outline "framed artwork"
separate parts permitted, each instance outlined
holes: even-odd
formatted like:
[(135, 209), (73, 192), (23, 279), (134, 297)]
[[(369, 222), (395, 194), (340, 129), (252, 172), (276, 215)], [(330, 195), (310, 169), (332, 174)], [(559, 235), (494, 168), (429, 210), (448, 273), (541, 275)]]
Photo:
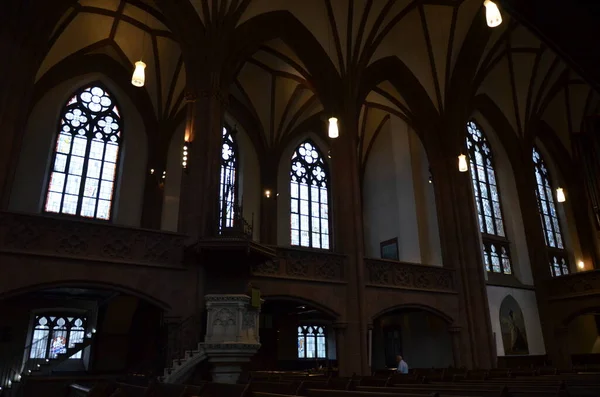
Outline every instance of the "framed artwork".
[(527, 335), (522, 311), (516, 300), (511, 295), (507, 295), (504, 299), (501, 304), (499, 312), (502, 337), (505, 355), (525, 355), (529, 354)]
[(398, 245), (398, 241), (397, 237), (392, 239), (384, 241), (380, 243), (381, 258), (391, 260), (399, 260)]

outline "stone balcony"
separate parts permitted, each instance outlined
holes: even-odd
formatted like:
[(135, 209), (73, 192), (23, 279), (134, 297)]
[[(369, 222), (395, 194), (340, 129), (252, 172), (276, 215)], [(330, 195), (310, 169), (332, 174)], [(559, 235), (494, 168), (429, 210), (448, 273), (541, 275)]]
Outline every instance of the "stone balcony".
[(283, 279), (289, 279), (337, 283), (341, 284), (346, 283), (346, 256), (328, 251), (302, 248), (270, 247), (275, 251), (275, 258), (256, 264), (252, 266), (252, 275), (258, 277), (263, 277)]
[(587, 296), (596, 296), (600, 295), (600, 270), (594, 270), (590, 271), (580, 272), (564, 276), (553, 278), (549, 280), (549, 294), (552, 300), (579, 298)]
[(454, 270), (441, 267), (379, 259), (365, 258), (366, 271), (366, 282), (367, 286), (374, 287), (388, 288), (443, 293), (455, 293)]
[(103, 222), (81, 220), (57, 216), (0, 212), (0, 253), (29, 255), (137, 265), (181, 268), (184, 249), (185, 236), (174, 233), (118, 226)]

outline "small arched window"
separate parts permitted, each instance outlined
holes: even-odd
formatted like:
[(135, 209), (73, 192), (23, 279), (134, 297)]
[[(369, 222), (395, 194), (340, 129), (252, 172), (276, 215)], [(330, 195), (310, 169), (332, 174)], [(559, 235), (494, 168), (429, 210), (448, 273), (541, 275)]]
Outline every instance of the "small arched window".
[(234, 135), (229, 127), (223, 127), (223, 136), (221, 162), (220, 185), (220, 230), (233, 227), (236, 208), (237, 187), (238, 177), (237, 169), (238, 163), (238, 150)]
[(484, 133), (474, 121), (469, 121), (467, 125), (467, 138), (466, 138), (472, 182), (477, 210), (479, 228), (482, 235), (484, 263), (487, 271), (497, 273), (512, 274), (512, 268), (509, 249), (509, 242), (506, 238), (499, 193), (491, 148)]
[(120, 144), (122, 140), (122, 125), (120, 113), (113, 97), (107, 90), (97, 85), (93, 85), (81, 89), (71, 97), (62, 111), (46, 199), (44, 209), (47, 212), (73, 215), (104, 220), (110, 220), (111, 214)]
[(326, 338), (325, 329), (323, 326), (315, 325), (306, 325), (302, 326), (298, 326), (298, 343), (297, 347), (298, 351), (298, 359), (304, 359), (327, 358)]
[(541, 221), (550, 262), (550, 271), (553, 276), (559, 276), (569, 274), (568, 254), (565, 250), (564, 241), (557, 212), (553, 194), (553, 190), (548, 169), (538, 149), (534, 147), (532, 153), (537, 187), (536, 194)]
[(308, 140), (299, 145), (293, 153), (291, 161), (290, 183), (291, 203), (291, 245), (325, 249), (330, 249), (328, 192), (329, 182), (327, 167), (320, 152), (314, 143)]

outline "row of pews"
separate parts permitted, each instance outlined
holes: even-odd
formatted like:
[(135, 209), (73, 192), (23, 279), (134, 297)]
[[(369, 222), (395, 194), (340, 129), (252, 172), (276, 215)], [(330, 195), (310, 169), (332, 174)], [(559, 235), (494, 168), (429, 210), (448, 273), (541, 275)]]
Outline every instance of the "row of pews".
[(575, 397), (600, 397), (600, 374), (578, 374), (574, 373), (560, 374), (555, 370), (516, 370), (470, 371), (443, 370), (437, 371), (414, 371), (407, 376), (394, 373), (380, 373), (370, 377), (361, 377), (343, 378), (308, 376), (299, 380), (297, 375), (292, 376), (268, 374), (256, 374), (249, 383), (249, 391), (253, 397), (273, 397), (296, 396), (321, 397), (442, 397)]
[(219, 384), (207, 382), (196, 385), (188, 385), (153, 383), (146, 387), (120, 383), (98, 383), (92, 386), (76, 384), (72, 385), (68, 397), (284, 397), (295, 396), (318, 397), (600, 397), (600, 373), (563, 373), (550, 369), (524, 370), (463, 371), (447, 369), (448, 370), (413, 371), (408, 375), (403, 375), (392, 372), (377, 373), (372, 376), (344, 378), (331, 376), (327, 374), (314, 374), (287, 372), (268, 372), (252, 373), (247, 382), (236, 384)]

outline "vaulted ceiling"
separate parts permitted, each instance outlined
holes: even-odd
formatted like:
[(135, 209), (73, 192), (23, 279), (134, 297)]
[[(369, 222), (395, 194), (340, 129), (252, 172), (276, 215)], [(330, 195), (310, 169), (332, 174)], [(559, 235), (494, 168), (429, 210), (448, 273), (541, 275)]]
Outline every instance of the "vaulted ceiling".
[[(38, 79), (63, 60), (74, 54), (100, 52), (113, 58), (130, 71), (140, 56), (148, 63), (146, 89), (158, 118), (168, 118), (181, 109), (186, 76), (180, 48), (170, 27), (181, 31), (211, 32), (210, 26), (231, 29), (233, 37), (258, 18), (283, 12), (298, 22), (314, 45), (314, 53), (326, 54), (316, 65), (310, 53), (295, 51), (286, 38), (268, 38), (239, 65), (230, 92), (230, 107), (243, 110), (260, 140), (254, 142), (261, 150), (278, 148), (294, 135), (325, 126), (318, 122), (324, 109), (315, 83), (326, 71), (329, 61), (340, 79), (360, 81), (368, 69), (384, 59), (397, 58), (399, 79), (383, 75), (374, 86), (368, 87), (359, 122), (358, 150), (363, 162), (374, 139), (392, 115), (402, 118), (418, 130), (424, 100), (434, 116), (442, 117), (455, 99), (457, 89), (463, 89), (473, 97), (484, 97), (492, 101), (502, 112), (517, 136), (526, 136), (531, 122), (542, 120), (552, 127), (566, 148), (570, 148), (570, 133), (581, 131), (586, 116), (598, 113), (600, 96), (548, 46), (504, 11), (504, 23), (477, 36), (477, 27), (484, 25), (481, 0), (173, 0), (173, 5), (197, 14), (197, 26), (174, 26), (188, 21), (170, 21), (162, 12), (165, 2), (150, 0), (78, 0), (62, 18), (50, 39), (50, 49), (38, 73)], [(466, 55), (473, 56), (473, 73), (465, 77), (460, 75), (458, 61)], [(424, 92), (419, 102), (413, 98)], [(256, 28), (269, 30), (269, 25)]]
[(40, 79), (54, 67), (78, 56), (93, 54), (104, 54), (115, 60), (128, 71), (133, 71), (133, 64), (141, 58), (147, 65), (147, 82), (145, 89), (150, 99), (156, 118), (160, 120), (172, 117), (184, 106), (183, 93), (185, 86), (185, 72), (182, 55), (179, 45), (166, 25), (165, 18), (152, 1), (128, 0), (80, 0), (72, 5), (57, 24), (49, 40), (49, 50), (36, 76), (36, 80)]

